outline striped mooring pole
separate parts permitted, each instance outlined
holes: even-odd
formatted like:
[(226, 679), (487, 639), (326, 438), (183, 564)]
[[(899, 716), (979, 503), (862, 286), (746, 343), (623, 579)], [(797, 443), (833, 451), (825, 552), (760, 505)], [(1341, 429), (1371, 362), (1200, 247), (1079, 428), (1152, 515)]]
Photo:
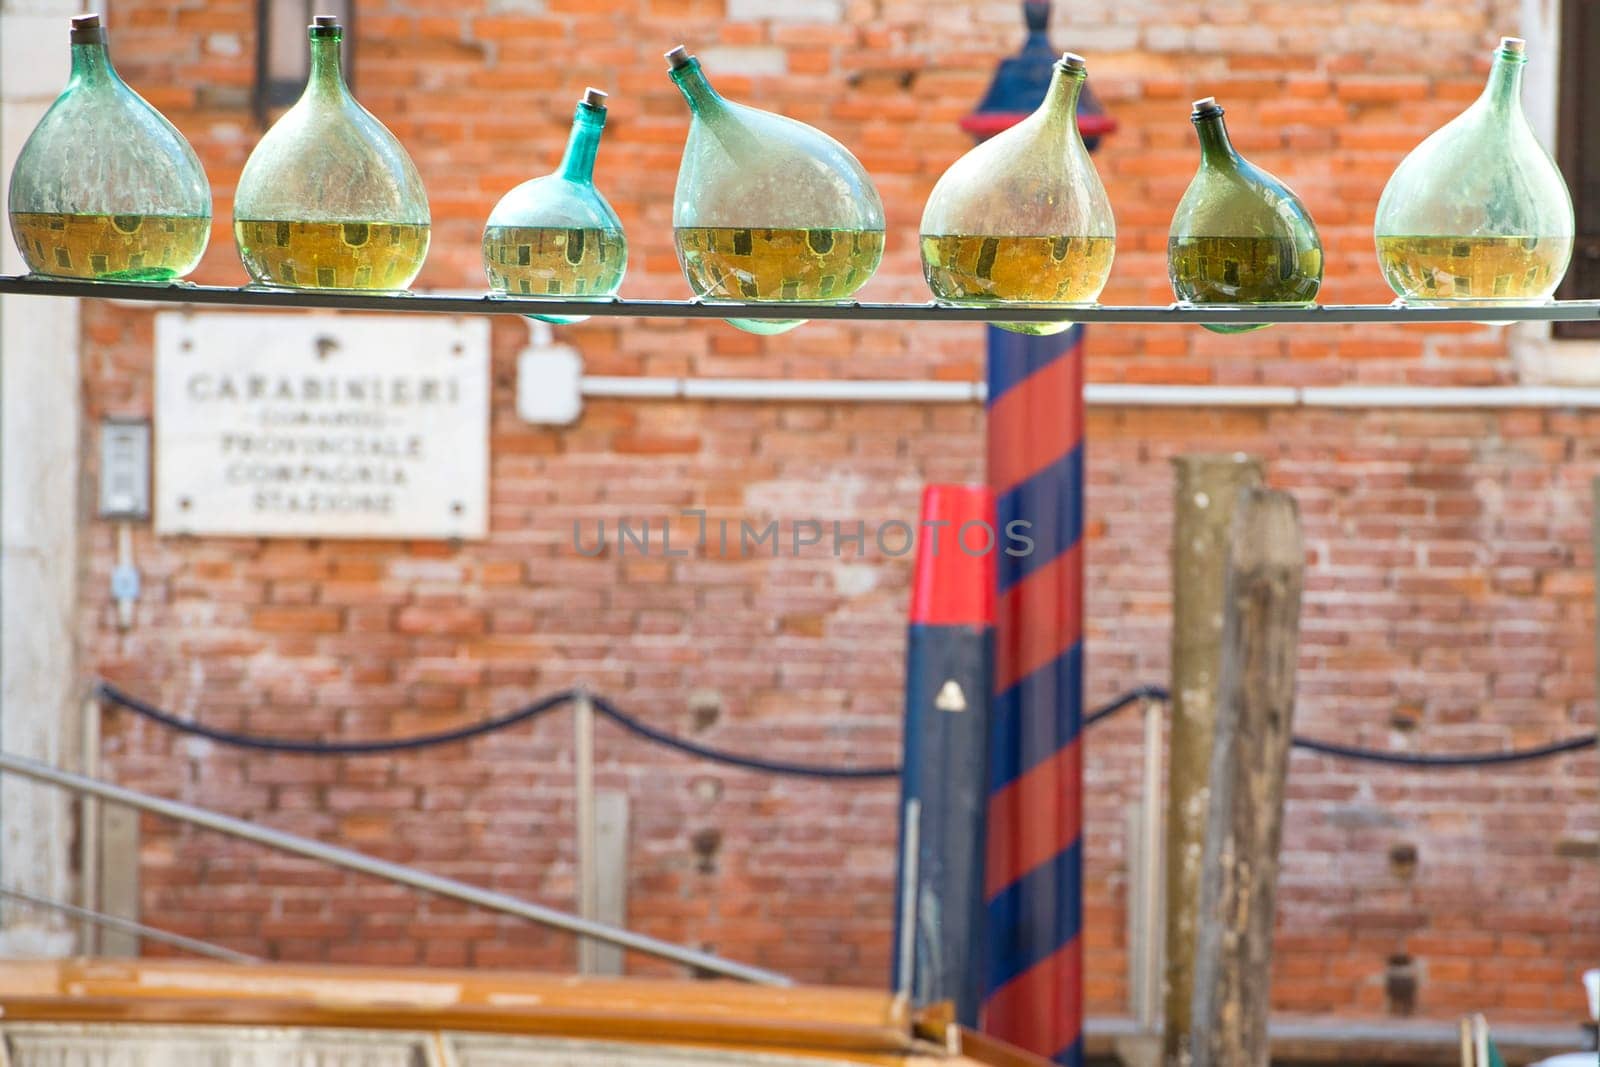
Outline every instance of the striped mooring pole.
[[(1082, 1020), (1082, 761), (1079, 740), (1082, 716), (1084, 447), (1082, 326), (1041, 338), (988, 328), (988, 482), (995, 496), (1002, 545), (1011, 545), (1006, 528), (1014, 523), (1033, 543), (1027, 554), (997, 553), (994, 678), (985, 879), (984, 1030), (1030, 1051), (1072, 1067), (1083, 1063)], [(1048, 39), (1051, 4), (1043, 0), (1022, 3), (1028, 34), (1020, 53), (1001, 61), (986, 97), (961, 126), (977, 138), (991, 137), (1026, 117), (1043, 99), (1057, 55)], [(1079, 104), (1079, 127), (1091, 152), (1116, 127), (1086, 87)]]
[(986, 486), (930, 485), (924, 491), (908, 631), (901, 806), (899, 908), (896, 915), (894, 989), (909, 993), (915, 1003), (954, 1002), (957, 1022), (976, 1028), (983, 992), (981, 954), (985, 931), (983, 871), (993, 669), (994, 566), (999, 546), (992, 495)]
[(985, 879), (986, 928), (984, 1027), (988, 1032), (1069, 1067), (1082, 1067), (1082, 758), (1079, 740), (1082, 714), (1083, 533), (1084, 465), (1082, 327), (1050, 337), (1030, 337), (989, 329), (988, 469), (1002, 538), (1016, 530), (1032, 541), (1031, 552), (997, 555), (994, 702), (992, 717)]

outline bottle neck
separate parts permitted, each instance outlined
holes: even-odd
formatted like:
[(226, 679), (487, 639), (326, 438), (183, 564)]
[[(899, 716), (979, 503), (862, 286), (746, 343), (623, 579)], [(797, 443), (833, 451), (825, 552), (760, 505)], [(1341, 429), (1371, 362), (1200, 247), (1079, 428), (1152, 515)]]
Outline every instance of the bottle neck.
[(97, 42), (71, 44), (70, 80), (72, 84), (87, 86), (109, 84), (120, 81), (112, 64), (104, 40)]
[(1078, 102), (1088, 73), (1083, 67), (1074, 67), (1058, 62), (1054, 67), (1051, 81), (1041, 108), (1048, 116), (1050, 121), (1070, 124), (1076, 130)]
[(565, 180), (587, 184), (592, 183), (594, 165), (606, 116), (606, 109), (580, 103), (576, 109), (568, 142), (557, 173)]
[(1491, 108), (1504, 111), (1520, 111), (1523, 73), (1526, 61), (1525, 56), (1499, 49), (1496, 53), (1482, 98)]
[(706, 116), (719, 112), (725, 108), (726, 102), (707, 81), (697, 59), (691, 57), (685, 65), (669, 72), (672, 79), (679, 89), (694, 114)]
[(1200, 143), (1203, 163), (1226, 166), (1231, 165), (1237, 158), (1237, 154), (1231, 143), (1225, 124), (1222, 113), (1218, 111), (1193, 120)]
[(341, 66), (340, 50), (341, 34), (322, 34), (313, 29), (310, 38), (310, 70), (307, 84), (306, 93), (346, 95), (347, 91)]

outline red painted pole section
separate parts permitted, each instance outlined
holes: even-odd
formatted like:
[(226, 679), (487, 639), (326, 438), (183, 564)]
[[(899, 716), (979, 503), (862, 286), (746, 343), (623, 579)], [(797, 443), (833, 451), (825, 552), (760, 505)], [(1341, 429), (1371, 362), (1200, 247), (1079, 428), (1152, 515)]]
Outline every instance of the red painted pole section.
[(996, 554), (1003, 549), (1002, 533), (995, 528), (994, 496), (985, 485), (929, 485), (924, 490), (909, 621), (914, 624), (988, 626), (994, 619)]

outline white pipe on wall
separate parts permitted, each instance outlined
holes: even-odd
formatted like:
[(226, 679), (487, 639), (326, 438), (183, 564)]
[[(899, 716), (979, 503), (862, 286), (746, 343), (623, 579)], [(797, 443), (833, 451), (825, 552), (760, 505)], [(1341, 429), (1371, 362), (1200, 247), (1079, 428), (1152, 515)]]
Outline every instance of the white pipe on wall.
[[(1086, 384), (1085, 403), (1103, 407), (1283, 408), (1307, 407), (1359, 409), (1364, 408), (1454, 409), (1554, 408), (1579, 409), (1600, 408), (1600, 388), (1571, 388), (1542, 386), (1472, 387), (1354, 386), (1320, 387), (1163, 385)], [(600, 398), (661, 399), (703, 399), (776, 402), (808, 402), (971, 403), (984, 401), (987, 387), (979, 382), (864, 380), (776, 380), (760, 379), (603, 376), (583, 376), (579, 384), (582, 396)]]

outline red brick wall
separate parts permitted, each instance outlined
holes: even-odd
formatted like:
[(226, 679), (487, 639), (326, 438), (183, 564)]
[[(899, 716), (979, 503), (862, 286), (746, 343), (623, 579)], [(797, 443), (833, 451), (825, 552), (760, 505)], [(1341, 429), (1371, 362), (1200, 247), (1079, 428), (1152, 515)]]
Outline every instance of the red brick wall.
[[(870, 550), (858, 560), (584, 559), (570, 549), (571, 521), (702, 508), (736, 519), (785, 515), (912, 520), (922, 483), (982, 477), (981, 414), (970, 406), (595, 402), (569, 431), (526, 427), (513, 414), (514, 361), (527, 329), (507, 320), (494, 325), (492, 538), (477, 545), (135, 538), (146, 589), (136, 629), (118, 633), (107, 597), (113, 531), (90, 524), (83, 625), (90, 667), (171, 708), (221, 726), (320, 738), (400, 735), (465, 723), (583, 678), (664, 728), (694, 733), (690, 691), (714, 690), (724, 711), (695, 736), (721, 746), (809, 760), (883, 764), (897, 758), (906, 564)], [(1260, 454), (1302, 505), (1310, 549), (1300, 716), (1304, 733), (1374, 745), (1450, 751), (1572, 735), (1595, 723), (1588, 493), (1600, 416), (1531, 412), (1098, 411), (1090, 419), (1090, 697), (1165, 678), (1170, 455), (1232, 447)], [(686, 117), (658, 54), (686, 40), (724, 92), (824, 126), (854, 148), (878, 180), (889, 217), (888, 256), (866, 297), (925, 299), (913, 238), (927, 190), (968, 141), (954, 127), (1020, 38), (1014, 5), (888, 0), (629, 0), (418, 0), (360, 4), (356, 93), (405, 141), (430, 187), (436, 235), (420, 287), (477, 287), (480, 224), (502, 191), (555, 164), (573, 102), (588, 83), (614, 92), (597, 178), (623, 217), (633, 247), (627, 295), (684, 296), (670, 244), (670, 197)], [(1417, 960), (1423, 1013), (1569, 1019), (1582, 1012), (1576, 973), (1600, 958), (1597, 775), (1593, 754), (1516, 769), (1424, 775), (1296, 756), (1291, 784), (1276, 995), (1285, 1010), (1382, 1013), (1387, 959)], [(1187, 101), (1216, 93), (1240, 148), (1297, 186), (1324, 230), (1330, 302), (1389, 299), (1370, 252), (1370, 219), (1381, 185), (1402, 153), (1478, 91), (1495, 34), (1515, 31), (1517, 6), (1206, 4), (1137, 0), (1060, 5), (1055, 43), (1087, 53), (1094, 89), (1122, 126), (1098, 157), (1122, 227), (1109, 300), (1168, 302), (1163, 253), (1167, 221), (1195, 162)], [(633, 795), (631, 925), (816, 981), (877, 984), (887, 973), (895, 794), (891, 784), (826, 785), (737, 774), (667, 755), (601, 727), (600, 783)], [(570, 735), (562, 718), (424, 755), (340, 760), (247, 757), (116, 717), (106, 722), (108, 771), (117, 780), (560, 906), (573, 898)], [(142, 870), (146, 921), (278, 958), (567, 968), (574, 956), (568, 939), (162, 823), (146, 822)], [(1284, 327), (1236, 338), (1177, 328), (1091, 330), (1089, 372), (1099, 382), (1481, 384), (1516, 380), (1503, 330)], [(228, 230), (230, 191), (258, 132), (249, 113), (253, 3), (118, 0), (109, 17), (121, 71), (192, 138), (214, 181), (219, 222), (200, 280), (243, 282)], [(813, 325), (766, 342), (715, 324), (593, 322), (563, 331), (595, 373), (973, 379), (982, 373), (978, 328)], [(1088, 768), (1090, 1010), (1124, 1010), (1124, 809), (1138, 794), (1138, 726), (1130, 716), (1091, 735)], [(153, 327), (146, 311), (86, 306), (85, 403), (89, 414), (149, 414)], [(1390, 867), (1394, 844), (1418, 847), (1414, 872)], [(784, 73), (744, 77), (741, 65), (776, 62)]]

